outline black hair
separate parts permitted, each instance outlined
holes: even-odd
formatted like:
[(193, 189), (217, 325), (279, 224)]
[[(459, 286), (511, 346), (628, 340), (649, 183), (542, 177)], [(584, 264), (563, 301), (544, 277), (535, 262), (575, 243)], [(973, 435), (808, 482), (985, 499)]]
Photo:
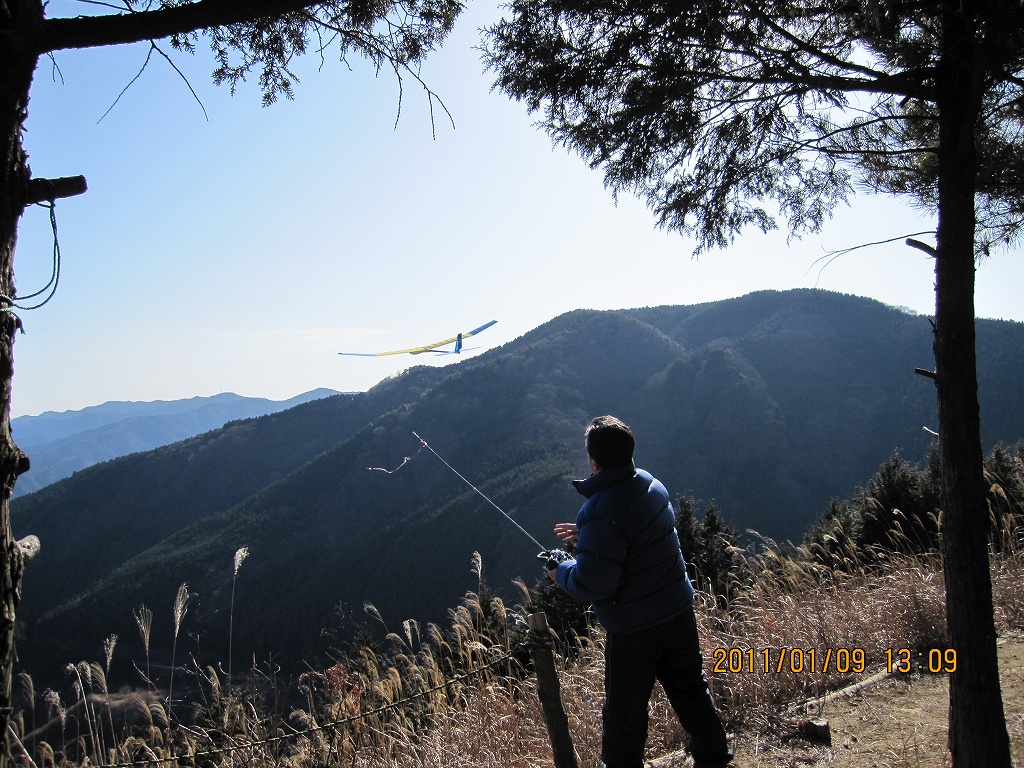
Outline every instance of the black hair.
[(617, 468), (631, 463), (635, 446), (635, 440), (629, 427), (615, 416), (601, 416), (593, 419), (587, 427), (585, 434), (587, 452), (602, 470)]

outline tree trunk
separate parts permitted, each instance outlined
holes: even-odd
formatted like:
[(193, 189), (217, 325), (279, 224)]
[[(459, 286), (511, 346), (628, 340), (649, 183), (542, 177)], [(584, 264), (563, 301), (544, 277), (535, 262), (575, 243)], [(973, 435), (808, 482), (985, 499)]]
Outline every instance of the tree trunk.
[[(20, 141), (23, 125), (27, 115), (28, 95), (37, 59), (35, 53), (26, 50), (19, 43), (25, 32), (38, 24), (42, 18), (42, 6), (39, 0), (8, 0), (0, 5), (0, 101), (0, 292), (6, 297), (14, 297), (14, 258), (17, 224), (23, 210), (29, 174), (26, 157)], [(11, 714), (12, 670), (14, 655), (15, 614), (24, 559), (21, 550), (13, 540), (10, 523), (9, 503), (17, 476), (28, 468), (28, 460), (13, 442), (10, 426), (14, 339), (21, 322), (10, 309), (10, 301), (0, 297), (0, 448), (0, 557), (4, 558), (0, 572), (0, 734), (0, 768), (6, 765), (8, 751), (5, 746)]]
[(939, 82), (939, 216), (936, 263), (935, 355), (943, 503), (942, 539), (949, 645), (956, 650), (957, 666), (950, 678), (949, 745), (954, 768), (1010, 768), (1011, 762), (999, 680), (988, 549), (990, 527), (983, 467), (976, 367), (974, 295), (975, 182), (976, 166), (975, 129), (979, 116), (982, 84), (977, 73), (975, 23), (978, 4), (967, 1), (945, 6)]

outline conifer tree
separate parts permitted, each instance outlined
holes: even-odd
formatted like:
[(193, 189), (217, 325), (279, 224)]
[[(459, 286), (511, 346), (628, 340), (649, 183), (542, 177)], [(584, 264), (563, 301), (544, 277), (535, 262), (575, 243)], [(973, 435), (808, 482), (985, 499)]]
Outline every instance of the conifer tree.
[(1024, 15), (1022, 0), (814, 0), (640, 2), (632, 0), (512, 0), (507, 18), (488, 30), (485, 55), (502, 91), (524, 102), (554, 139), (602, 170), (608, 187), (645, 198), (661, 226), (696, 236), (698, 250), (728, 245), (743, 228), (773, 229), (784, 219), (793, 235), (817, 231), (835, 206), (859, 187), (904, 197), (937, 213), (935, 247), (913, 241), (935, 259), (934, 378), (939, 415), (943, 524), (943, 555), (949, 641), (958, 654), (958, 669), (950, 678), (950, 748), (955, 768), (1009, 767), (1010, 752), (999, 686), (987, 545), (989, 535), (977, 389), (974, 311), (975, 257), (1012, 242), (1024, 228), (1024, 50), (1019, 43)]
[(685, 495), (677, 498), (675, 504), (675, 526), (680, 542), (680, 547), (688, 564), (692, 564), (696, 557), (699, 547), (699, 524), (695, 516), (697, 501), (692, 495)]
[(747, 578), (738, 548), (739, 535), (734, 527), (727, 525), (716, 504), (712, 501), (706, 505), (703, 521), (696, 518), (696, 500), (691, 496), (681, 496), (676, 501), (676, 528), (680, 541), (680, 546), (686, 560), (690, 576), (698, 588), (708, 589), (724, 604), (734, 595), (736, 585)]
[(930, 482), (928, 474), (903, 459), (896, 452), (880, 469), (856, 499), (862, 521), (857, 539), (862, 550), (874, 547), (911, 554), (933, 551), (938, 545), (938, 515), (940, 502), (937, 485)]

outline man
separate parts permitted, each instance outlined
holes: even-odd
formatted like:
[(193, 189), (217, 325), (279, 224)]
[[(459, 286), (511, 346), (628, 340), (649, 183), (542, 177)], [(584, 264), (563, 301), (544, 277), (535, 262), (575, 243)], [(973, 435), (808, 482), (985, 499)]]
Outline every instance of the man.
[(566, 559), (547, 575), (575, 600), (590, 602), (607, 635), (605, 651), (605, 703), (603, 708), (602, 765), (608, 768), (642, 768), (648, 725), (648, 705), (656, 678), (660, 681), (682, 726), (688, 733), (695, 768), (722, 768), (733, 758), (705, 679), (693, 607), (694, 590), (689, 580), (675, 527), (675, 515), (666, 489), (655, 477), (633, 465), (634, 438), (628, 426), (614, 416), (595, 417), (586, 430), (586, 446), (592, 476), (572, 483), (586, 499), (574, 523), (558, 523), (554, 531), (562, 540), (576, 544), (575, 559)]

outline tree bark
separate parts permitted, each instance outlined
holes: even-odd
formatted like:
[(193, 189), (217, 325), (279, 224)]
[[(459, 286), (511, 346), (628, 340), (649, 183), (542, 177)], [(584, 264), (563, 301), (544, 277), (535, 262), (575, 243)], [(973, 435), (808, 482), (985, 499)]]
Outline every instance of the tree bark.
[(935, 355), (943, 502), (942, 541), (949, 644), (957, 652), (957, 668), (950, 676), (949, 745), (954, 768), (1010, 768), (1009, 740), (1000, 690), (988, 549), (990, 526), (984, 477), (976, 367), (974, 291), (975, 190), (976, 164), (975, 129), (980, 111), (981, 85), (977, 58), (975, 26), (980, 4), (966, 0), (958, 5), (945, 5), (939, 81), (939, 216), (936, 263)]
[[(23, 124), (27, 115), (28, 95), (37, 59), (35, 53), (21, 45), (27, 31), (37, 28), (42, 19), (43, 9), (39, 0), (7, 0), (0, 16), (0, 111), (0, 293), (7, 297), (15, 296), (14, 264), (17, 224), (24, 207), (27, 187), (30, 174), (21, 140)], [(28, 459), (13, 442), (10, 426), (14, 339), (21, 322), (12, 311), (8, 300), (0, 299), (0, 556), (3, 560), (0, 570), (0, 734), (0, 746), (5, 744), (10, 720), (15, 619), (25, 554), (13, 539), (10, 525), (9, 504), (17, 476), (28, 469)], [(0, 768), (6, 765), (8, 749), (2, 748), (0, 752)]]

